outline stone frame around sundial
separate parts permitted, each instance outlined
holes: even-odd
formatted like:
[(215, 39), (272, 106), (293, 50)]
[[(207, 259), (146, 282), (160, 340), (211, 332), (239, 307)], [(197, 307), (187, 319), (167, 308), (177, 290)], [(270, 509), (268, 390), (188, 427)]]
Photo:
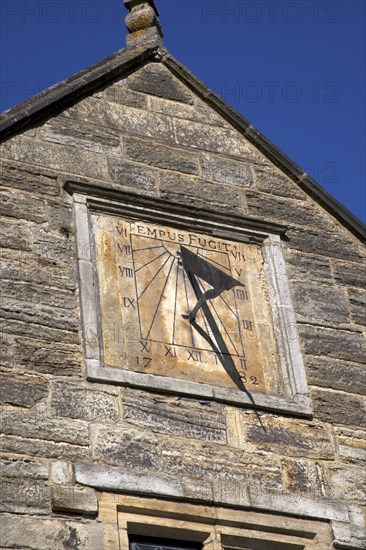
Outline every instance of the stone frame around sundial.
[[(311, 407), (295, 317), (282, 249), (281, 236), (287, 228), (279, 225), (182, 206), (158, 199), (92, 186), (85, 182), (67, 181), (64, 188), (73, 196), (77, 239), (79, 278), (86, 372), (87, 380), (112, 383), (268, 410), (306, 416), (311, 415)], [(228, 278), (235, 276), (234, 287), (220, 293), (214, 300), (205, 302), (198, 308), (195, 331), (187, 318), (197, 298), (212, 287), (190, 272), (198, 268), (184, 266), (179, 255), (183, 245), (189, 251), (194, 263), (209, 271), (209, 277), (226, 272)], [(176, 297), (172, 287), (164, 310), (161, 305), (161, 288), (167, 286), (169, 277), (163, 278), (164, 269), (168, 270), (177, 285), (186, 286), (184, 302)], [(160, 284), (160, 302), (146, 313), (145, 330), (140, 313), (150, 308), (143, 304), (136, 307), (143, 288), (144, 296)], [(156, 239), (148, 252), (152, 257), (139, 264), (137, 251), (147, 244), (147, 233)], [(171, 334), (158, 341), (164, 319), (167, 327), (177, 324), (175, 346), (171, 346)], [(123, 262), (116, 262), (110, 244), (117, 241), (110, 228), (117, 231), (120, 255), (128, 251)], [(159, 266), (146, 285), (138, 272), (142, 273), (148, 263)], [(246, 255), (245, 270), (252, 275), (239, 279), (242, 269), (234, 258)], [(201, 244), (211, 242), (213, 247), (220, 247), (220, 256), (195, 242), (198, 237)], [(189, 330), (201, 344), (183, 342)], [(200, 286), (195, 295), (187, 280), (198, 281)], [(226, 325), (236, 311), (238, 322), (231, 321), (231, 337)], [(153, 290), (145, 304), (152, 303), (156, 294)], [(142, 331), (138, 335), (126, 338), (126, 332), (132, 332)], [(259, 279), (260, 274), (261, 284), (253, 285), (251, 281)], [(244, 334), (245, 326), (256, 328)], [(207, 320), (211, 310), (215, 319)], [(167, 232), (169, 236), (164, 243), (162, 238)], [(242, 350), (235, 354), (235, 345)], [(226, 259), (230, 252), (232, 261)]]

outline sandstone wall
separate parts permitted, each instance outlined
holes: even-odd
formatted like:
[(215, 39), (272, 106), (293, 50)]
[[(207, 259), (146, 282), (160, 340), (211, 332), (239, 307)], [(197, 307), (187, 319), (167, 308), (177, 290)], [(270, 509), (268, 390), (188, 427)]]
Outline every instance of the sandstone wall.
[[(102, 549), (103, 526), (98, 520), (95, 490), (75, 483), (69, 465), (73, 463), (117, 467), (122, 471), (146, 473), (181, 483), (186, 498), (220, 497), (221, 502), (266, 509), (269, 495), (275, 495), (278, 512), (290, 511), (293, 502), (346, 507), (348, 515), (332, 522), (336, 539), (362, 549), (365, 448), (365, 289), (364, 250), (356, 238), (216, 114), (157, 62), (87, 98), (58, 115), (4, 142), (1, 147), (2, 164), (1, 175), (1, 329), (2, 471), (3, 547), (39, 550), (89, 548)], [(93, 384), (85, 380), (81, 335), (74, 225), (70, 197), (62, 188), (62, 182), (69, 177), (80, 176), (94, 183), (202, 207), (234, 213), (288, 225), (285, 254), (314, 410), (314, 419), (299, 419), (261, 412), (262, 427), (254, 412), (213, 402), (203, 402), (110, 385)]]

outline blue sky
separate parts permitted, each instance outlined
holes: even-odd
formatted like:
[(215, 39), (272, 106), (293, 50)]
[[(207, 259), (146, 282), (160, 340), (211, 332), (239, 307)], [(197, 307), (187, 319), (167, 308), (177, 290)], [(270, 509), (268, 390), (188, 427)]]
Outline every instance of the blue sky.
[[(365, 155), (366, 147), (365, 132), (366, 2), (361, 0), (156, 0), (165, 34), (164, 44), (176, 58), (226, 100), (345, 206), (361, 219), (365, 218)], [(7, 109), (50, 85), (58, 82), (123, 47), (126, 33), (124, 23), (125, 11), (122, 0), (2, 0), (0, 7), (1, 37), (1, 110)]]

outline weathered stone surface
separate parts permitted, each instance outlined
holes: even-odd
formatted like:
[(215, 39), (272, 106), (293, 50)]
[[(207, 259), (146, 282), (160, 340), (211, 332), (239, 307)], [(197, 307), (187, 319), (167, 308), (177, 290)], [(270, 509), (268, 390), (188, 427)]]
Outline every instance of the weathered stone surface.
[(201, 159), (202, 175), (204, 179), (215, 182), (231, 184), (243, 187), (252, 187), (253, 183), (253, 178), (251, 166), (228, 158), (203, 153), (200, 155)]
[(69, 263), (73, 265), (75, 264), (75, 258), (76, 254), (73, 239), (69, 239), (66, 235), (54, 234), (49, 231), (43, 229), (37, 229), (33, 232), (34, 244), (34, 250), (40, 257), (58, 262)]
[(347, 299), (344, 291), (334, 287), (322, 285), (299, 283), (293, 283), (292, 287), (295, 304), (295, 312), (301, 316), (305, 320), (313, 321), (316, 319), (326, 322), (327, 321), (334, 323), (345, 323), (349, 322), (349, 308)]
[(139, 135), (158, 139), (160, 141), (168, 141), (174, 143), (174, 136), (172, 123), (169, 117), (118, 104), (114, 102), (108, 102), (95, 98), (91, 97), (83, 100), (74, 107), (67, 110), (64, 114), (65, 116), (88, 122), (92, 122), (109, 128), (113, 128), (132, 135)]
[(222, 126), (231, 127), (223, 118), (210, 108), (202, 101), (198, 100), (198, 98), (194, 98), (194, 104), (190, 105), (176, 102), (162, 98), (152, 96), (149, 98), (150, 110), (154, 112), (160, 113), (172, 116), (172, 117), (195, 121), (215, 126)]
[(265, 219), (276, 222), (293, 226), (310, 226), (311, 228), (318, 227), (332, 232), (335, 223), (321, 211), (320, 208), (309, 201), (302, 201), (290, 199), (266, 193), (260, 193), (249, 190), (246, 194), (246, 213), (258, 219)]
[(321, 357), (306, 357), (306, 365), (310, 384), (327, 388), (346, 391), (353, 393), (366, 394), (366, 368), (362, 365), (357, 365), (351, 362), (346, 362), (334, 359)]
[(128, 106), (136, 108), (148, 110), (148, 106), (147, 97), (143, 94), (129, 89), (125, 80), (117, 82), (108, 87), (102, 92), (102, 96), (104, 96), (107, 100), (122, 104)]
[(230, 156), (234, 156), (257, 162), (261, 162), (263, 158), (250, 143), (245, 140), (238, 132), (230, 128), (226, 128), (216, 127), (214, 133), (209, 125), (181, 119), (175, 119), (174, 124), (176, 131), (176, 135), (177, 143), (185, 146), (219, 153), (223, 155), (226, 154)]
[(348, 293), (349, 297), (351, 313), (351, 317), (354, 322), (359, 324), (366, 325), (366, 290), (349, 289)]
[(54, 197), (60, 195), (60, 188), (57, 183), (57, 173), (50, 171), (43, 167), (21, 164), (12, 163), (2, 158), (1, 165), (0, 177), (4, 187), (10, 187), (25, 190), (32, 193), (36, 193), (42, 196), (47, 195)]
[(160, 185), (162, 197), (173, 201), (182, 203), (186, 205), (193, 205), (197, 207), (221, 209), (222, 208), (234, 211), (239, 210), (241, 205), (237, 189), (211, 183), (207, 183), (201, 180), (195, 179), (188, 176), (181, 176), (174, 174), (167, 173), (160, 179), (162, 180)]
[(366, 287), (366, 271), (363, 262), (359, 263), (346, 263), (334, 262), (333, 265), (334, 279), (335, 277), (336, 282), (342, 285), (351, 286), (357, 287), (363, 289)]
[(11, 478), (2, 477), (1, 482), (1, 494), (0, 499), (1, 511), (5, 512), (37, 514), (49, 514), (49, 509), (50, 489), (45, 485), (44, 481), (34, 480), (33, 479)]
[(22, 436), (0, 436), (0, 450), (5, 453), (27, 455), (30, 457), (35, 457), (57, 459), (76, 461), (82, 461), (84, 462), (90, 460), (90, 453), (88, 447), (60, 442), (49, 441), (44, 439), (36, 439), (26, 438)]
[(93, 459), (101, 463), (122, 467), (126, 467), (144, 469), (159, 469), (160, 461), (158, 443), (156, 436), (152, 433), (139, 431), (131, 429), (126, 429), (106, 427), (98, 428), (92, 440), (92, 449)]
[(12, 367), (14, 364), (14, 357), (13, 348), (14, 338), (8, 335), (3, 332), (0, 332), (0, 365), (8, 367)]
[(26, 338), (16, 338), (14, 355), (16, 363), (29, 371), (31, 371), (59, 376), (78, 376), (81, 374), (82, 362), (82, 354), (79, 346), (60, 344), (55, 334), (54, 343), (52, 343)]
[(101, 550), (103, 543), (102, 526), (94, 522), (88, 523), (77, 521), (38, 518), (34, 517), (9, 515), (5, 514), (1, 518), (0, 525), (1, 533), (0, 537), (1, 543), (4, 548), (19, 548), (33, 550)]
[(18, 321), (19, 320), (0, 319), (0, 332), (21, 336), (25, 336), (37, 340), (44, 340), (48, 342), (57, 342), (58, 345), (62, 342), (66, 344), (73, 344), (80, 343), (80, 336), (78, 332), (73, 332), (66, 330), (62, 330), (51, 328), (46, 325), (38, 324), (32, 324), (28, 322)]
[(38, 132), (38, 136), (41, 140), (79, 148), (98, 153), (105, 154), (109, 156), (116, 156), (121, 154), (119, 134), (115, 130), (81, 121), (75, 121), (69, 118), (59, 116), (46, 123)]
[(133, 138), (124, 138), (124, 152), (127, 158), (140, 163), (154, 166), (165, 169), (191, 174), (199, 174), (198, 159), (197, 155), (180, 149), (164, 146)]
[(305, 230), (291, 227), (287, 230), (286, 235), (289, 240), (289, 245), (293, 248), (307, 253), (325, 256), (332, 258), (338, 258), (357, 262), (362, 261), (362, 256), (357, 247), (355, 247), (350, 238), (347, 239), (344, 235), (340, 235), (333, 231), (329, 233), (313, 229), (310, 224)]
[(324, 283), (333, 283), (332, 271), (331, 270), (329, 259), (309, 255), (305, 255), (292, 250), (289, 250), (287, 254), (287, 266), (290, 279), (313, 281), (320, 281)]
[(364, 337), (361, 333), (342, 330), (338, 330), (308, 325), (299, 325), (299, 331), (302, 338), (305, 353), (312, 355), (318, 355), (332, 357), (338, 359), (343, 359), (347, 361), (354, 361), (360, 363), (366, 363), (366, 342)]
[(62, 511), (87, 515), (96, 515), (98, 511), (98, 504), (95, 490), (91, 488), (79, 487), (72, 485), (67, 486), (55, 485), (52, 489), (52, 509), (54, 512), (58, 512)]
[(66, 462), (60, 461), (56, 461), (51, 463), (51, 468), (50, 472), (52, 483), (59, 485), (71, 485), (74, 483), (73, 476), (73, 471), (72, 464)]
[(15, 298), (20, 301), (30, 302), (37, 304), (44, 304), (50, 306), (62, 307), (68, 309), (73, 309), (77, 307), (77, 297), (73, 291), (64, 291), (60, 289), (50, 288), (41, 284), (35, 284), (28, 282), (23, 282), (11, 280), (3, 280), (1, 283), (1, 296), (8, 298)]
[(27, 196), (17, 191), (3, 190), (0, 193), (0, 214), (20, 219), (24, 219), (40, 223), (45, 222), (47, 218), (45, 206), (45, 202), (42, 200)]
[(343, 501), (364, 504), (366, 499), (366, 477), (364, 468), (356, 467), (357, 466), (350, 467), (328, 466), (327, 468), (330, 497)]
[(156, 191), (157, 185), (157, 172), (143, 165), (119, 159), (117, 160), (109, 160), (108, 167), (109, 165), (109, 172), (112, 182), (131, 187), (137, 190)]
[(211, 402), (202, 405), (199, 401), (175, 397), (169, 397), (128, 389), (123, 393), (124, 418), (130, 423), (139, 425), (157, 432), (168, 433), (199, 439), (226, 443), (226, 425), (222, 406)]
[(300, 189), (298, 185), (273, 166), (272, 165), (264, 166), (254, 165), (253, 169), (255, 177), (255, 187), (260, 191), (290, 198), (305, 200), (307, 195)]
[(365, 409), (365, 400), (361, 397), (347, 393), (322, 390), (312, 390), (312, 396), (314, 409), (316, 418), (334, 425), (342, 425), (357, 426), (363, 428), (365, 425), (366, 414)]
[(97, 153), (84, 150), (80, 148), (42, 141), (26, 134), (13, 138), (1, 146), (2, 154), (7, 158), (27, 163), (36, 164), (62, 172), (68, 175), (74, 174), (87, 176), (99, 179), (107, 179), (107, 168), (105, 156)]
[(366, 432), (362, 430), (355, 430), (343, 426), (341, 427), (335, 427), (335, 430), (340, 457), (343, 463), (349, 463), (362, 464), (366, 465)]
[(0, 247), (24, 250), (28, 250), (28, 251), (32, 249), (32, 234), (29, 228), (23, 224), (8, 218), (0, 217), (0, 225), (1, 229), (0, 236)]
[(54, 441), (68, 443), (75, 445), (87, 445), (89, 441), (88, 427), (86, 423), (78, 420), (74, 420), (58, 418), (49, 418), (44, 415), (31, 413), (25, 414), (3, 411), (1, 419), (2, 431), (5, 435), (11, 435), (26, 438), (30, 438)]
[(86, 420), (87, 421), (97, 421), (105, 423), (112, 422), (118, 422), (119, 418), (117, 401), (115, 397), (105, 392), (97, 391), (92, 391), (92, 387), (88, 390), (87, 388), (73, 384), (67, 384), (63, 382), (56, 383), (52, 385), (51, 396), (51, 411), (54, 416)]
[(167, 68), (160, 64), (154, 63), (150, 63), (132, 75), (127, 80), (127, 84), (129, 88), (136, 91), (145, 93), (171, 100), (187, 103), (193, 103), (193, 99), (191, 94), (187, 88), (180, 83), (178, 79), (173, 76)]
[(230, 448), (214, 443), (203, 443), (192, 440), (185, 443), (183, 453), (181, 439), (165, 438), (161, 443), (161, 451), (162, 471), (180, 477), (191, 476), (205, 480), (229, 480), (246, 485), (257, 485), (263, 488), (280, 490), (282, 486), (282, 478), (280, 464), (275, 458), (267, 458), (259, 454), (245, 453), (238, 449)]
[(75, 318), (74, 314), (69, 309), (50, 307), (43, 304), (36, 306), (27, 303), (5, 298), (0, 306), (0, 317), (4, 319), (11, 319), (29, 323), (44, 325), (48, 327), (76, 331), (79, 327), (79, 320)]
[(31, 459), (21, 458), (4, 457), (0, 459), (0, 467), (2, 475), (8, 478), (29, 478), (42, 480), (48, 479), (48, 463)]
[(72, 210), (71, 206), (49, 204), (47, 205), (48, 221), (48, 225), (51, 230), (56, 230), (59, 234), (71, 239), (75, 234), (75, 230), (74, 219)]
[(74, 290), (76, 286), (76, 266), (41, 257), (34, 256), (28, 253), (11, 250), (3, 250), (0, 255), (0, 278), (16, 280), (62, 288)]
[(284, 487), (288, 492), (301, 494), (301, 493), (317, 495), (318, 496), (322, 496), (322, 471), (321, 466), (317, 465), (314, 461), (307, 460), (291, 459), (287, 458), (282, 460), (283, 473), (284, 479)]
[(0, 374), (0, 402), (29, 408), (34, 406), (39, 401), (48, 395), (47, 383), (43, 380), (39, 378), (33, 378), (22, 376), (15, 377), (4, 374)]
[(316, 423), (270, 416), (261, 416), (261, 425), (256, 418), (251, 414), (245, 416), (243, 420), (243, 426), (245, 437), (245, 447), (247, 451), (257, 452), (264, 451), (292, 457), (299, 457), (321, 459), (329, 459), (334, 458), (335, 450), (330, 436), (323, 425)]

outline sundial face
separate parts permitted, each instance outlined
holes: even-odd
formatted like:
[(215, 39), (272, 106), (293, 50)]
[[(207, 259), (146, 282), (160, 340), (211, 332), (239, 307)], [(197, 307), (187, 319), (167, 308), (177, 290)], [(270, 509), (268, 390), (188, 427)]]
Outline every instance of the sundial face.
[(91, 219), (94, 238), (96, 274), (99, 292), (102, 350), (105, 365), (109, 367), (227, 387), (232, 387), (261, 392), (274, 391), (277, 383), (277, 356), (266, 281), (264, 276), (261, 246), (248, 244), (142, 221), (92, 214)]

